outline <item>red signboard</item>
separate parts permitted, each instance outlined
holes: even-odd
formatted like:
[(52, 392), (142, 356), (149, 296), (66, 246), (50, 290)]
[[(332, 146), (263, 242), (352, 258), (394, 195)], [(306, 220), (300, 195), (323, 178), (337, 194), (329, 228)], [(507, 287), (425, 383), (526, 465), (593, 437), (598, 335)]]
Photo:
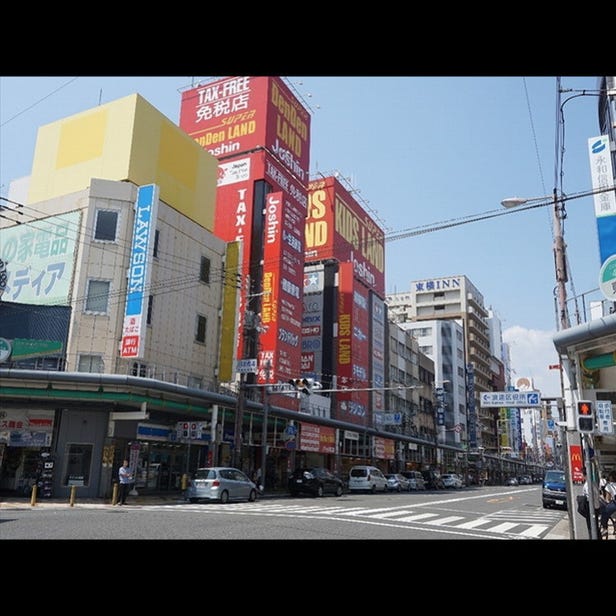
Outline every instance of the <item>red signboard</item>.
[(332, 258), (341, 262), (352, 261), (355, 276), (378, 295), (384, 297), (385, 282), (384, 269), (385, 265), (384, 232), (334, 176), (309, 182), (309, 207), (305, 230), (306, 242), (306, 261), (310, 262)]
[[(283, 192), (269, 193), (266, 198), (263, 261), (263, 276), (261, 308), (261, 326), (263, 330), (259, 337), (260, 348), (257, 381), (261, 383), (269, 382), (286, 381), (300, 374), (301, 352), (301, 322), (300, 318), (303, 298), (303, 228), (304, 216), (295, 204), (285, 198)], [(264, 368), (268, 363), (273, 369), (268, 371)]]
[(214, 156), (220, 159), (238, 155), (263, 147), (278, 159), (288, 170), (306, 184), (308, 180), (309, 167), (310, 115), (279, 76), (241, 76), (225, 78), (197, 86), (182, 93), (179, 124), (193, 139)]
[(584, 462), (583, 462), (581, 446), (579, 445), (569, 445), (570, 464), (571, 472), (573, 482), (580, 483), (584, 481), (583, 468)]
[[(337, 360), (338, 387), (342, 390), (368, 388), (368, 343), (367, 338), (368, 312), (367, 290), (355, 280), (353, 262), (339, 263), (338, 312)], [(369, 392), (364, 390), (346, 393), (339, 391), (337, 395), (336, 419), (362, 425), (369, 425)], [(366, 336), (365, 340), (359, 340), (359, 333)]]
[(335, 428), (302, 422), (300, 424), (300, 434), (299, 447), (301, 451), (307, 451), (323, 453), (335, 453)]

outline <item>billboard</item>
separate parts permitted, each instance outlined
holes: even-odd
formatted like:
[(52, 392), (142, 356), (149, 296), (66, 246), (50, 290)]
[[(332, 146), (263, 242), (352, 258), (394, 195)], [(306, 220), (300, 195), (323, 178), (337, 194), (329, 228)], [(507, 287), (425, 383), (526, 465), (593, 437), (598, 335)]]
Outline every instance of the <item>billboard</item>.
[[(339, 264), (338, 313), (338, 322), (336, 342), (336, 372), (338, 379), (338, 390), (367, 388), (368, 383), (368, 338), (366, 334), (368, 323), (368, 305), (367, 290), (354, 279), (354, 264), (349, 262)], [(335, 419), (361, 425), (369, 425), (369, 391), (351, 391), (347, 393), (337, 391), (337, 410)]]
[(324, 264), (306, 265), (304, 271), (303, 291), (302, 334), (301, 375), (321, 380), (323, 364), (324, 301)]
[(198, 144), (219, 160), (249, 152), (259, 148), (264, 148), (282, 163), (284, 167), (304, 183), (308, 181), (309, 165), (310, 115), (280, 77), (274, 76), (233, 76), (199, 85), (182, 93), (179, 124)]
[[(274, 371), (270, 376), (270, 381), (275, 375), (275, 358), (268, 352), (273, 350), (271, 337), (282, 333), (269, 325), (273, 316), (290, 332), (297, 330), (298, 336), (302, 327), (298, 317), (301, 307), (285, 300), (278, 311), (272, 314), (273, 307), (268, 299), (274, 277), (285, 284), (292, 280), (290, 288), (295, 284), (302, 286), (304, 258), (304, 239), (303, 232), (307, 200), (307, 189), (287, 172), (279, 162), (264, 151), (259, 151), (231, 160), (222, 161), (219, 166), (216, 217), (214, 233), (226, 241), (239, 241), (242, 247), (242, 256), (238, 274), (238, 283), (243, 285), (238, 312), (238, 335), (236, 355), (240, 360), (243, 356), (244, 343), (242, 326), (248, 301), (247, 294), (261, 292), (261, 304), (267, 311), (261, 310), (261, 319), (266, 318), (268, 330), (259, 334), (259, 347), (266, 351)], [(250, 280), (251, 269), (259, 261), (263, 261), (262, 280)], [(290, 370), (297, 376), (300, 370), (299, 353), (291, 365), (282, 370), (285, 375)], [(258, 181), (266, 182), (271, 192), (263, 197), (256, 187)], [(271, 194), (278, 194), (281, 205), (276, 208), (275, 201), (267, 203)]]
[(302, 451), (308, 451), (322, 453), (335, 453), (336, 449), (335, 436), (336, 431), (335, 428), (308, 423), (300, 422), (300, 428), (299, 449)]
[(120, 357), (142, 358), (144, 352), (148, 301), (152, 263), (152, 250), (157, 221), (159, 190), (158, 186), (154, 184), (139, 187), (135, 207), (133, 234), (127, 285), (127, 292)]
[(341, 262), (352, 262), (355, 277), (380, 296), (384, 298), (385, 263), (384, 232), (334, 176), (309, 182), (309, 202), (305, 233), (306, 261), (314, 261), (328, 259), (335, 259)]
[[(370, 343), (368, 348), (371, 350), (370, 369), (370, 380), (375, 388), (385, 387), (385, 305), (383, 300), (371, 291), (369, 295), (370, 301)], [(374, 391), (372, 395), (372, 407), (374, 411), (383, 411), (385, 408), (384, 391)]]
[(77, 244), (81, 219), (81, 211), (75, 211), (5, 228), (0, 229), (0, 258), (5, 266), (6, 281), (2, 300), (6, 302), (16, 302), (39, 305), (69, 305), (72, 283), (75, 256), (78, 250)]
[(281, 191), (266, 195), (263, 261), (263, 274), (260, 324), (262, 329), (259, 338), (259, 352), (257, 368), (257, 383), (275, 382), (279, 379), (286, 381), (299, 375), (301, 348), (301, 322), (300, 318), (303, 298), (303, 229), (304, 215), (296, 206), (285, 198)]

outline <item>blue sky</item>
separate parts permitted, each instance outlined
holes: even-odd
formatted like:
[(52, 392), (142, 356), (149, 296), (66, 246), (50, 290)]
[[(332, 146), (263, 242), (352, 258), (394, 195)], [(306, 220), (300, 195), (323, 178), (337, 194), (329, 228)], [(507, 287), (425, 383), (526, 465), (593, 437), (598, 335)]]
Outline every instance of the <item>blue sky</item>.
[[(559, 361), (550, 339), (556, 329), (551, 207), (522, 211), (433, 232), (398, 239), (395, 234), (464, 217), (504, 212), (500, 202), (508, 196), (535, 197), (550, 195), (555, 186), (569, 196), (592, 189), (586, 142), (599, 134), (595, 76), (561, 76), (562, 101), (585, 90), (587, 94), (570, 99), (562, 106), (566, 128), (558, 141), (565, 151), (557, 150), (557, 80), (556, 76), (352, 77), (285, 77), (312, 111), (310, 167), (312, 176), (337, 173), (354, 189), (360, 203), (373, 214), (386, 232), (386, 293), (408, 291), (411, 280), (465, 274), (484, 296), (484, 301), (502, 321), (505, 340), (510, 343), (514, 376), (530, 376), (545, 397), (560, 395), (558, 372), (547, 367)], [(181, 91), (210, 77), (188, 76), (134, 77), (0, 76), (0, 195), (7, 196), (10, 181), (30, 174), (38, 127), (137, 92), (171, 120), (178, 122)], [(569, 297), (588, 293), (589, 298), (602, 299), (597, 289), (600, 264), (593, 201), (587, 197), (568, 201), (564, 232), (572, 284), (568, 289)], [(556, 175), (556, 159), (562, 159), (562, 174)]]

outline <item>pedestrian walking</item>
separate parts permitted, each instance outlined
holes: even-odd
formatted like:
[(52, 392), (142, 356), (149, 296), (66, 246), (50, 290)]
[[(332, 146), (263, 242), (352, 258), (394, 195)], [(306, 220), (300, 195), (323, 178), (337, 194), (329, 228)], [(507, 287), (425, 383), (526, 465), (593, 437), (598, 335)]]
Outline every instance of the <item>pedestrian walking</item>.
[(126, 459), (124, 459), (123, 464), (120, 468), (118, 473), (119, 481), (119, 486), (118, 505), (125, 505), (130, 486), (132, 482), (132, 472), (129, 466), (129, 461)]

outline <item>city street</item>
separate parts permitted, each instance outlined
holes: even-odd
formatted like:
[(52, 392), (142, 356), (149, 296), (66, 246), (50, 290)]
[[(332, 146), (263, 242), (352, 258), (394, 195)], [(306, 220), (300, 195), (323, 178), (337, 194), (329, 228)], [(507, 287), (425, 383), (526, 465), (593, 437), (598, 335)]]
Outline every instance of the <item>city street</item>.
[(0, 539), (72, 539), (263, 540), (386, 540), (399, 539), (414, 540), (453, 539), (492, 540), (543, 539), (555, 525), (567, 517), (565, 510), (546, 510), (541, 507), (541, 486), (502, 486), (428, 492), (376, 494), (345, 494), (341, 497), (264, 498), (252, 503), (188, 503), (180, 499), (163, 502), (147, 502), (120, 507), (96, 502), (76, 503), (73, 508), (65, 503), (42, 503), (32, 507), (27, 502), (3, 504), (0, 513)]

